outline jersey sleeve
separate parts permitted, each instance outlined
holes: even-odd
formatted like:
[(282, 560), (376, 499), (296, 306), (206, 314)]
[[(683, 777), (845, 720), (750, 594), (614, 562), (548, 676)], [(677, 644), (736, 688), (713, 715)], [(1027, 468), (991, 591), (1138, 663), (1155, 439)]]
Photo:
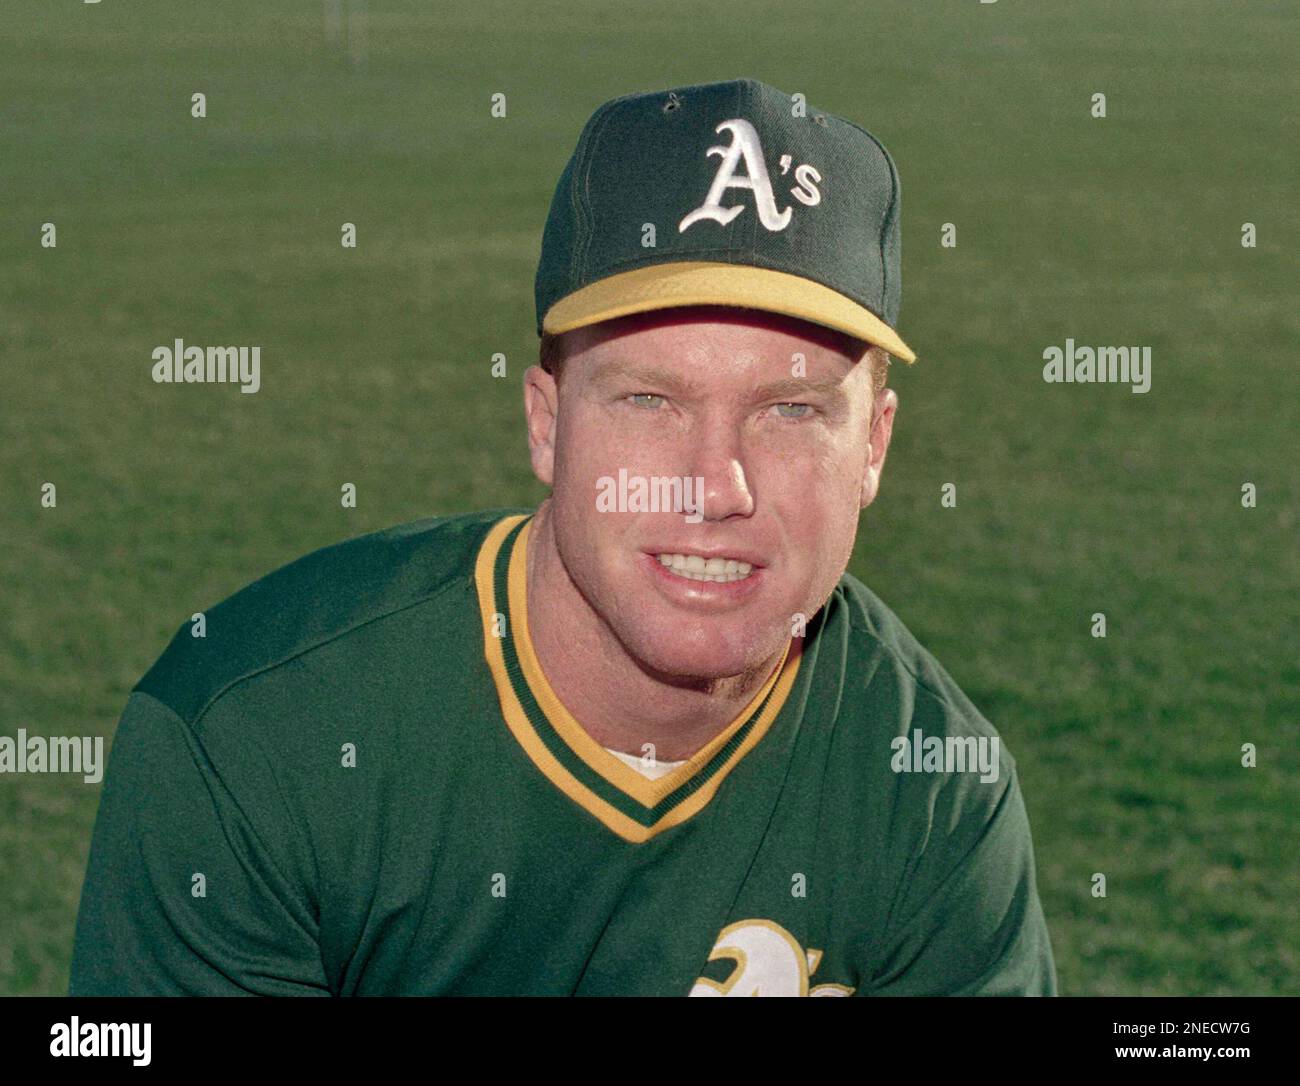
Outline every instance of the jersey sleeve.
[(273, 766), (250, 741), (238, 758), (223, 753), (216, 760), (194, 729), (154, 697), (137, 690), (127, 702), (111, 752), (78, 913), (69, 991), (71, 995), (330, 995), (318, 944), (316, 910), (283, 842), (293, 829), (267, 815), (278, 789)]
[(951, 778), (931, 796), (920, 855), (911, 866), (875, 957), (879, 967), (860, 995), (995, 995), (1046, 996), (1058, 994), (1050, 940), (1035, 884), (1035, 867), (1030, 829), (1016, 772), (1012, 767), (1000, 787), (962, 776)]

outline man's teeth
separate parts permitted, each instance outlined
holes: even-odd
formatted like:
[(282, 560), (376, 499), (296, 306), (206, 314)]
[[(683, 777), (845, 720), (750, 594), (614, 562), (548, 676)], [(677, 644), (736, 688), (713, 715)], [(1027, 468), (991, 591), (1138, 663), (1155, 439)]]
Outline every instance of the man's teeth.
[(663, 566), (672, 570), (675, 574), (688, 579), (705, 581), (730, 582), (746, 578), (751, 572), (753, 568), (750, 563), (733, 559), (715, 558), (706, 559), (698, 555), (668, 554), (658, 554), (657, 558)]

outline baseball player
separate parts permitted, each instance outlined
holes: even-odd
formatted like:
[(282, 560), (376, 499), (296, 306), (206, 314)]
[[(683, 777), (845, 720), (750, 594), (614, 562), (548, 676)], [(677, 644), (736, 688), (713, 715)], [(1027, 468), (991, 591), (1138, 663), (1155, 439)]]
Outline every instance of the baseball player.
[(207, 612), (205, 638), (183, 628), (129, 696), (112, 751), (81, 902), (71, 980), (72, 994), (492, 994), (697, 995), (1054, 994), (1056, 984), (1016, 765), (987, 721), (891, 611), (847, 569), (861, 510), (876, 497), (898, 401), (883, 379), (888, 358), (915, 360), (895, 329), (900, 301), (900, 191), (893, 160), (867, 131), (751, 79), (619, 97), (594, 112), (560, 178), (545, 226), (535, 292), (543, 362), (525, 375), (525, 415), (533, 470), (551, 494), (538, 506), (427, 519), (323, 549), (266, 576)]

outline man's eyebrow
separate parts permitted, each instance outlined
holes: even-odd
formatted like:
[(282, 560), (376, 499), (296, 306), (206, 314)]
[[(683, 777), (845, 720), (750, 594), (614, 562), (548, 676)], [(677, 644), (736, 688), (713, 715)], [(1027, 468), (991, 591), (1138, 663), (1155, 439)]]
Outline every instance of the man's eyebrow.
[[(593, 376), (592, 381), (604, 386), (624, 379), (672, 391), (691, 391), (695, 384), (680, 374), (662, 367), (621, 360), (615, 360), (600, 366)], [(841, 378), (795, 378), (791, 377), (759, 386), (751, 392), (753, 400), (796, 399), (802, 396), (819, 395), (838, 400), (847, 398)]]
[(793, 400), (803, 396), (818, 395), (841, 399), (846, 397), (841, 378), (787, 378), (758, 387), (754, 393), (754, 398), (762, 400), (787, 398)]
[(621, 360), (616, 360), (603, 364), (597, 368), (591, 379), (595, 384), (608, 385), (625, 380), (674, 391), (690, 391), (694, 386), (693, 382), (677, 373), (662, 367)]

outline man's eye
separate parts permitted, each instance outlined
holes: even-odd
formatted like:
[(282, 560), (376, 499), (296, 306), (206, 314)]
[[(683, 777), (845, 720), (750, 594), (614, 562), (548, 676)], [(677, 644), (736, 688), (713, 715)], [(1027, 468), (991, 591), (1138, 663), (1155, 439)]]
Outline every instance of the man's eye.
[(655, 409), (663, 402), (664, 397), (654, 394), (632, 394), (628, 398), (635, 406)]
[(791, 419), (799, 419), (808, 417), (813, 411), (812, 405), (797, 403), (783, 403), (774, 405), (780, 417)]

